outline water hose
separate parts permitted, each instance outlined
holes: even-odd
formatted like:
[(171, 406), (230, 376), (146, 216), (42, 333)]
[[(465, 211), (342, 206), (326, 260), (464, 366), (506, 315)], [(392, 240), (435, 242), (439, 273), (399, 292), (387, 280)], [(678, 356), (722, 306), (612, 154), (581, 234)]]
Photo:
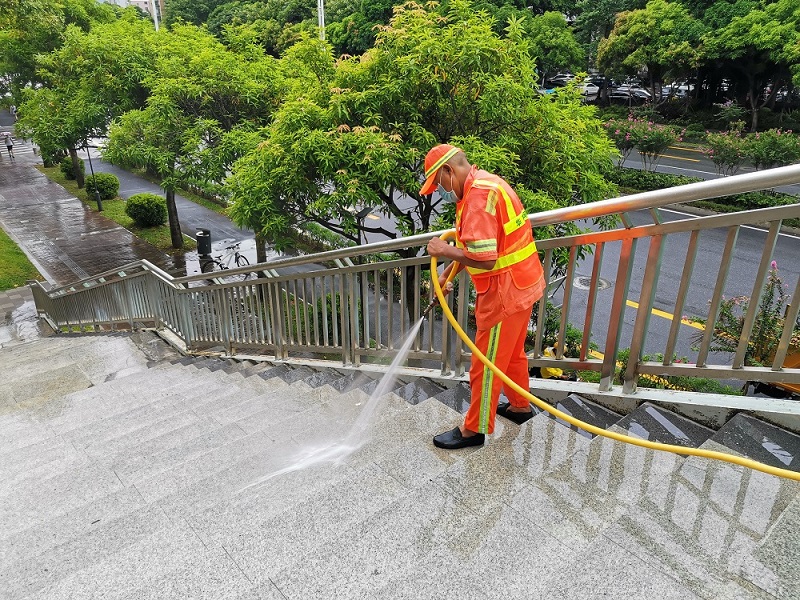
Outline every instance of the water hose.
[[(533, 404), (556, 417), (590, 433), (626, 443), (654, 450), (664, 451), (682, 455), (689, 455), (718, 460), (738, 465), (779, 477), (800, 481), (800, 472), (770, 466), (751, 459), (745, 458), (722, 452), (649, 441), (610, 431), (582, 421), (560, 410), (531, 394), (529, 390), (524, 389), (513, 381), (495, 365), (477, 348), (468, 335), (461, 327), (448, 306), (437, 276), (437, 259), (431, 255), (431, 277), (437, 300), (444, 314), (458, 335), (478, 359), (498, 377), (507, 386), (528, 399)], [(441, 239), (446, 241), (456, 235), (452, 230), (442, 234)], [(454, 264), (447, 281), (452, 278), (457, 269)], [(426, 308), (426, 313), (435, 306), (436, 300)]]

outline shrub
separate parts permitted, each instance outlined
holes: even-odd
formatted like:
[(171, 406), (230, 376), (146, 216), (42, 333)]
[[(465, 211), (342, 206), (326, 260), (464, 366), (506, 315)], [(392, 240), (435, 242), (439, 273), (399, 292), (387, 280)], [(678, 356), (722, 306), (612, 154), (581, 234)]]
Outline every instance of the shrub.
[(674, 127), (656, 124), (651, 120), (640, 119), (631, 115), (625, 120), (612, 120), (605, 123), (608, 134), (614, 142), (622, 156), (617, 166), (622, 166), (634, 147), (640, 154), (643, 168), (650, 171), (654, 170), (660, 156), (667, 147), (681, 139)]
[[(67, 180), (74, 180), (77, 178), (77, 174), (75, 172), (71, 156), (67, 155), (61, 159), (60, 164), (60, 169), (62, 173)], [(82, 160), (78, 160), (78, 167), (83, 174), (85, 171), (85, 166)]]
[(719, 133), (707, 133), (706, 138), (706, 142), (707, 146), (704, 150), (705, 154), (714, 162), (718, 174), (723, 175), (730, 175), (736, 173), (742, 163), (745, 159), (745, 142), (738, 130), (732, 130)]
[(86, 177), (85, 187), (87, 196), (90, 200), (95, 200), (95, 190), (96, 188), (102, 200), (110, 200), (116, 197), (119, 190), (119, 181), (117, 177), (111, 174), (105, 173), (97, 173), (93, 176)]
[(165, 198), (154, 194), (144, 193), (132, 195), (127, 201), (125, 211), (128, 216), (133, 219), (137, 226), (142, 227), (152, 227), (162, 225), (167, 221), (167, 210)]
[(754, 164), (757, 169), (766, 169), (791, 164), (800, 159), (800, 136), (793, 134), (791, 130), (785, 131), (777, 128), (747, 136), (744, 148), (745, 156)]
[(635, 189), (641, 191), (647, 191), (672, 187), (702, 181), (702, 179), (679, 175), (645, 171), (631, 168), (618, 168), (609, 173), (608, 178), (613, 182), (620, 186)]

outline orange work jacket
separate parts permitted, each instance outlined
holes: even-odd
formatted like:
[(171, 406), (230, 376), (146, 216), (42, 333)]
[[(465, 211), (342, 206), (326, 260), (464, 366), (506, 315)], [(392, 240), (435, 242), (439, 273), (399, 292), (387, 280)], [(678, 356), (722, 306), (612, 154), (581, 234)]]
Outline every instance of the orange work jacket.
[(541, 297), (544, 290), (544, 273), (537, 252), (528, 216), (514, 190), (500, 177), (474, 167), (465, 181), (463, 197), (456, 206), (456, 244), (469, 257), (479, 261), (495, 260), (495, 264), (491, 271), (467, 267), (478, 294), (476, 310), (476, 320), (479, 328), (492, 327), (508, 315), (530, 307)]

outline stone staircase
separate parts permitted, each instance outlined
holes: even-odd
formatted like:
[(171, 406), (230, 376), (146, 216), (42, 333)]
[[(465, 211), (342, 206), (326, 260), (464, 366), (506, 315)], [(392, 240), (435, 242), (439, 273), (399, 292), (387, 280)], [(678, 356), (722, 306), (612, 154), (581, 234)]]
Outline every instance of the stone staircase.
[[(498, 417), (495, 434), (484, 448), (447, 452), (433, 448), (430, 437), (459, 423), (469, 399), (465, 384), (444, 388), (429, 380), (396, 381), (381, 399), (364, 444), (342, 459), (292, 469), (310, 450), (338, 442), (349, 432), (379, 382), (362, 372), (179, 356), (151, 333), (58, 336), (0, 348), (0, 599), (273, 599), (470, 598), (800, 598), (800, 485), (726, 463), (650, 451), (576, 431), (543, 412), (520, 427)], [(735, 452), (800, 471), (800, 437), (741, 413), (716, 432), (648, 403), (624, 417), (573, 395), (558, 407), (584, 420), (648, 439)]]

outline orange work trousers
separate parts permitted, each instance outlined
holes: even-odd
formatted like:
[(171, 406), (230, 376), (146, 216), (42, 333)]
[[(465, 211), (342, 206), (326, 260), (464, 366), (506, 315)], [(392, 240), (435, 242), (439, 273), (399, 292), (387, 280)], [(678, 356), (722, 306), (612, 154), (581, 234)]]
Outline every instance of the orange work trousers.
[[(529, 390), (529, 376), (527, 358), (524, 347), (525, 338), (532, 311), (532, 307), (511, 315), (489, 329), (478, 329), (474, 343), (481, 352), (513, 381), (525, 390)], [(469, 375), (471, 392), (471, 400), (464, 424), (466, 429), (480, 433), (493, 433), (498, 400), (503, 382), (473, 354)], [(529, 401), (513, 390), (505, 387), (503, 391), (512, 405), (521, 408), (529, 405)]]

